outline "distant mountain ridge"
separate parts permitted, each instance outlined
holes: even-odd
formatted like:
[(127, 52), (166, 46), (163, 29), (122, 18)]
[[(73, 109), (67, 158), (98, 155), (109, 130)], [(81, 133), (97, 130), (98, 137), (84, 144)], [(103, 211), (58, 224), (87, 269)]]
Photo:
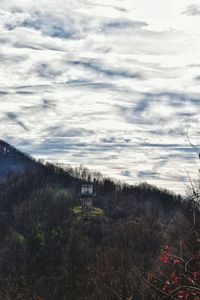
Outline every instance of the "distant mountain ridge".
[(39, 163), (37, 162), (31, 157), (29, 155), (22, 152), (17, 149), (6, 142), (2, 140), (0, 140), (0, 179), (3, 179), (11, 175), (19, 173), (22, 173), (28, 170), (36, 170)]

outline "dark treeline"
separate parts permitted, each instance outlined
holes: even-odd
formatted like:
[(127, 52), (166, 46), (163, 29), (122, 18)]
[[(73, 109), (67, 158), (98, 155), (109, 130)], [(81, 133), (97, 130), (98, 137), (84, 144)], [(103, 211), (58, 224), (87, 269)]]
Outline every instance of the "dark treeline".
[[(184, 203), (180, 197), (144, 183), (137, 186), (127, 185), (102, 176), (98, 173), (93, 173), (82, 167), (74, 169), (67, 167), (63, 168), (55, 165), (36, 162), (37, 166), (34, 170), (11, 176), (0, 183), (0, 299), (81, 300), (107, 300), (124, 299), (143, 300), (158, 299), (152, 290), (142, 279), (140, 274), (147, 274), (149, 281), (158, 261), (159, 253), (162, 246), (169, 242), (178, 251), (178, 235), (180, 238), (184, 218), (192, 219), (189, 203)], [(94, 183), (97, 195), (94, 201), (95, 206), (103, 209), (105, 215), (97, 217), (78, 217), (73, 215), (72, 208), (79, 204), (78, 194), (81, 183), (86, 181)], [(184, 225), (184, 238), (191, 241), (191, 234), (189, 226)]]

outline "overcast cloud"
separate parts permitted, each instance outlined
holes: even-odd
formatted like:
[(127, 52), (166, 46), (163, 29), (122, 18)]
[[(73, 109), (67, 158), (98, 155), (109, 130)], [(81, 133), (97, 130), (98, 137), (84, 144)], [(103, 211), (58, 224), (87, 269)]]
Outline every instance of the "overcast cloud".
[(189, 0), (153, 1), (139, 0), (112, 0), (108, 1), (82, 0), (69, 1), (65, 0), (5, 1), (0, 2), (0, 120), (1, 137), (22, 150), (30, 153), (36, 157), (74, 165), (83, 164), (92, 169), (99, 170), (104, 174), (132, 183), (145, 181), (183, 193), (187, 179), (186, 169), (195, 177), (198, 169), (197, 160), (189, 146), (186, 137), (186, 131), (194, 144), (199, 145), (200, 121), (200, 89), (199, 85), (200, 71), (200, 9), (199, 4)]

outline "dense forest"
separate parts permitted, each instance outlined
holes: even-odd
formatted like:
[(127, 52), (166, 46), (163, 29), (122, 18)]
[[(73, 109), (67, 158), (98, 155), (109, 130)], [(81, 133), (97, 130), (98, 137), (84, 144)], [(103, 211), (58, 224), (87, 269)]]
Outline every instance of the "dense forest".
[[(144, 183), (139, 185), (132, 186), (104, 177), (99, 173), (90, 171), (84, 167), (72, 168), (68, 166), (60, 166), (37, 161), (1, 141), (0, 154), (1, 175), (0, 188), (0, 299), (55, 300), (115, 300), (188, 299), (198, 300), (200, 279), (199, 266), (200, 256), (199, 250), (200, 246), (199, 231), (200, 219), (196, 194), (196, 189), (189, 193), (185, 200), (180, 196)], [(96, 195), (93, 205), (103, 212), (99, 215), (82, 214), (77, 216), (74, 212), (74, 208), (80, 205), (78, 196), (81, 184), (86, 182), (91, 183), (95, 186)], [(185, 282), (180, 281), (184, 278)]]

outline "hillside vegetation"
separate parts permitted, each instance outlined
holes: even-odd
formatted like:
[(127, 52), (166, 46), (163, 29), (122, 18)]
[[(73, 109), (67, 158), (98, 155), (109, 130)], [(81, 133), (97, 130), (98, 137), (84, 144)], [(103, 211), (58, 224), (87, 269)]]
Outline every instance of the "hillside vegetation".
[[(93, 173), (82, 167), (73, 169), (69, 167), (62, 168), (55, 165), (35, 162), (35, 166), (32, 171), (28, 169), (23, 173), (11, 175), (0, 183), (0, 299), (87, 300), (106, 300), (123, 299), (142, 300), (159, 299), (156, 295), (142, 279), (140, 274), (150, 274), (155, 271), (155, 266), (158, 262), (160, 248), (167, 243), (171, 244), (175, 251), (179, 249), (178, 236), (182, 235), (183, 218), (191, 219), (192, 215), (186, 203), (180, 197), (145, 183), (135, 186), (124, 184), (102, 176), (98, 173)], [(78, 194), (81, 183), (86, 181), (94, 183), (97, 195), (94, 201), (94, 209), (91, 214), (85, 215), (81, 212)], [(184, 238), (186, 242), (192, 239), (190, 227), (184, 225)], [(193, 242), (192, 247), (198, 247)]]

